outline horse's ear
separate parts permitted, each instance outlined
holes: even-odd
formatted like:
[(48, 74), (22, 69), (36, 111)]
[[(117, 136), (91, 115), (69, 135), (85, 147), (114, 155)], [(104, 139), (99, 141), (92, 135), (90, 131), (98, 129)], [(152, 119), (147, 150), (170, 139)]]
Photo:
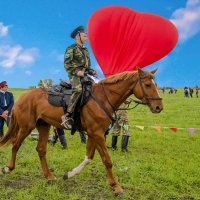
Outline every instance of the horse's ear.
[(149, 73), (155, 74), (155, 73), (157, 70), (157, 68), (153, 70)]
[(141, 68), (137, 67), (138, 72), (141, 76), (144, 72)]

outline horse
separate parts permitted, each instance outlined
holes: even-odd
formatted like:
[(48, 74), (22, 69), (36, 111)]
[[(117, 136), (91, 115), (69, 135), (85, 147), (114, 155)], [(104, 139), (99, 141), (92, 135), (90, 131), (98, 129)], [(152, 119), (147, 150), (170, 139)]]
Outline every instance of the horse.
[[(128, 72), (123, 72), (119, 74), (111, 76), (98, 82), (93, 84), (91, 95), (88, 101), (82, 108), (80, 112), (80, 118), (83, 130), (87, 132), (88, 136), (85, 159), (75, 168), (71, 171), (64, 174), (63, 179), (68, 179), (81, 172), (81, 171), (87, 164), (91, 162), (95, 154), (96, 148), (100, 155), (107, 172), (107, 179), (109, 184), (116, 194), (123, 193), (123, 189), (115, 179), (112, 170), (112, 162), (110, 157), (108, 151), (104, 136), (105, 132), (113, 121), (114, 114), (117, 109), (130, 95), (134, 94), (142, 103), (147, 105), (153, 113), (160, 113), (163, 108), (162, 98), (159, 95), (154, 79), (154, 74), (156, 70), (150, 72), (137, 69), (136, 71)], [(0, 140), (0, 147), (6, 146), (12, 143), (12, 152), (11, 159), (8, 163), (1, 171), (5, 174), (10, 172), (15, 169), (16, 155), (24, 139), (30, 134), (32, 130), (36, 128), (39, 133), (39, 137), (36, 149), (41, 163), (43, 174), (49, 182), (57, 179), (56, 178), (49, 168), (47, 163), (46, 156), (48, 138), (51, 125), (55, 127), (62, 128), (61, 123), (61, 117), (64, 113), (63, 108), (52, 106), (48, 101), (48, 95), (46, 90), (41, 88), (36, 88), (22, 95), (14, 105), (12, 110), (10, 123), (6, 135)]]

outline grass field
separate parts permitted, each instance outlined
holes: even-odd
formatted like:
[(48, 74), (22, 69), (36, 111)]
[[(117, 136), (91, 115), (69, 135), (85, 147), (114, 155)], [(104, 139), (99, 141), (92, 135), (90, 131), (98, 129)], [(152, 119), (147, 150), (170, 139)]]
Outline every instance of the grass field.
[[(37, 153), (35, 149), (37, 142), (30, 137), (25, 140), (18, 153), (16, 167), (14, 171), (7, 175), (0, 174), (0, 199), (9, 199), (16, 200), (27, 199), (32, 200), (36, 199), (41, 200), (59, 200), (63, 199), (76, 200), (107, 200), (120, 199), (129, 200), (136, 199), (147, 200), (168, 199), (192, 200), (200, 199), (200, 119), (200, 98), (183, 98), (183, 89), (179, 89), (177, 94), (163, 94), (164, 109), (162, 113), (158, 114), (152, 114), (147, 107), (141, 105), (129, 112), (131, 127), (131, 134), (128, 153), (122, 153), (120, 150), (120, 140), (118, 143), (118, 151), (109, 150), (113, 163), (113, 170), (116, 178), (123, 188), (124, 192), (123, 196), (115, 197), (112, 191), (107, 184), (105, 170), (98, 153), (96, 153), (94, 160), (77, 176), (65, 181), (62, 178), (64, 172), (71, 170), (76, 166), (84, 159), (85, 151), (85, 145), (81, 144), (78, 132), (73, 138), (66, 130), (68, 146), (68, 150), (63, 150), (58, 142), (55, 146), (48, 144), (48, 150), (47, 157), (50, 168), (58, 178), (53, 184), (48, 184), (42, 173)], [(11, 146), (0, 150), (0, 168), (4, 168), (11, 156)], [(14, 89), (13, 92), (16, 100), (25, 90), (22, 89)], [(192, 135), (187, 132), (186, 128), (196, 128), (196, 130)], [(158, 132), (150, 126), (161, 126), (161, 132)], [(178, 132), (173, 132), (169, 127), (183, 128), (176, 131)], [(107, 138), (107, 143), (111, 144), (111, 133)], [(137, 129), (136, 125), (144, 126), (144, 130)]]

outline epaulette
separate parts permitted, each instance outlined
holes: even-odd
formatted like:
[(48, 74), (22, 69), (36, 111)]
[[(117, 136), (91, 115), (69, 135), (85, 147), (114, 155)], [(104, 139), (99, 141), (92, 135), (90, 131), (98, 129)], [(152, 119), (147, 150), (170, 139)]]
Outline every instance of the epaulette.
[(76, 45), (77, 44), (73, 44), (70, 46), (68, 46), (74, 48)]

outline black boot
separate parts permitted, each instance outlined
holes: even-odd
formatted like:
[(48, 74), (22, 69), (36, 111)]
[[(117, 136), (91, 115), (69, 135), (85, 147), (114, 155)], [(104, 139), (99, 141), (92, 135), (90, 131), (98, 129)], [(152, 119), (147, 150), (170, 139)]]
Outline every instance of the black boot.
[(117, 149), (117, 142), (118, 136), (114, 136), (113, 134), (112, 139), (112, 149), (115, 150)]
[(62, 123), (60, 124), (63, 126), (67, 129), (72, 129), (72, 124), (73, 126), (74, 121), (72, 117), (72, 113), (67, 112), (65, 115), (61, 116)]
[(81, 143), (86, 144), (86, 136), (85, 132), (81, 131), (80, 133), (79, 131), (81, 142)]
[(106, 141), (106, 137), (109, 133), (109, 129), (107, 129), (104, 134), (105, 141)]
[(60, 142), (63, 147), (63, 149), (67, 149), (67, 144), (66, 140), (65, 135), (58, 135)]
[(129, 150), (127, 149), (129, 137), (130, 136), (124, 135), (122, 137), (122, 144), (121, 148), (122, 152), (126, 152)]

